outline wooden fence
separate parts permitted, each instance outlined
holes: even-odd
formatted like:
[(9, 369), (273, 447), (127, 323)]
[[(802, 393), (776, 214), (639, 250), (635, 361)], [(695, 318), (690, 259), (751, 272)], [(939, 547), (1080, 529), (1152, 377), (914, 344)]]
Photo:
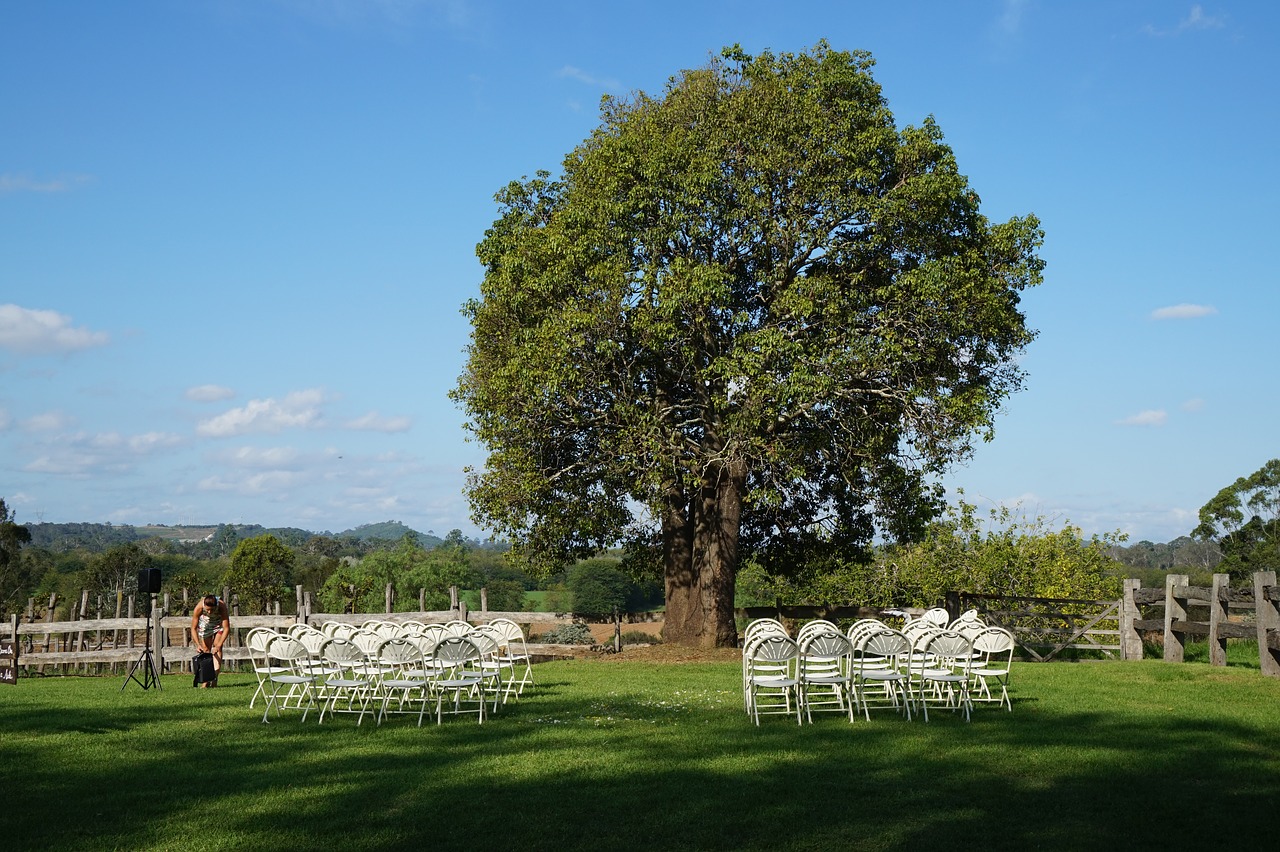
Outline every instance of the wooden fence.
[[(1138, 614), (1141, 608), (1164, 608), (1161, 619), (1134, 617), (1131, 624), (1136, 638), (1142, 631), (1151, 632), (1159, 631), (1162, 637), (1163, 659), (1170, 662), (1183, 662), (1187, 639), (1194, 637), (1208, 640), (1211, 665), (1226, 666), (1226, 641), (1232, 638), (1257, 640), (1262, 674), (1280, 678), (1280, 587), (1276, 586), (1276, 572), (1256, 572), (1253, 578), (1253, 589), (1230, 589), (1228, 574), (1214, 574), (1211, 587), (1191, 586), (1187, 575), (1167, 575), (1165, 589), (1141, 589), (1135, 581), (1126, 581), (1126, 603)], [(1192, 620), (1192, 607), (1207, 611), (1207, 620)], [(1251, 624), (1240, 617), (1251, 610), (1254, 616)]]
[[(134, 598), (124, 599), (129, 616), (104, 618), (79, 618), (55, 621), (50, 615), (36, 621), (29, 607), (26, 619), (14, 614), (7, 623), (0, 623), (0, 645), (15, 652), (17, 658), (5, 671), (45, 672), (47, 666), (61, 673), (102, 674), (123, 673), (142, 656), (148, 642), (159, 673), (188, 669), (195, 650), (191, 646), (189, 614), (167, 614), (174, 601), (167, 595), (152, 597), (149, 614), (134, 616)], [(437, 611), (370, 613), (325, 613), (312, 611), (312, 596), (297, 589), (301, 607), (296, 615), (281, 615), (278, 602), (273, 615), (241, 616), (235, 597), (225, 590), (230, 603), (232, 632), (224, 648), (225, 661), (249, 661), (250, 653), (243, 640), (248, 631), (261, 627), (283, 631), (300, 622), (318, 626), (331, 621), (360, 624), (373, 619), (396, 622), (417, 621), (436, 624), (460, 619), (477, 625), (504, 617), (522, 625), (527, 635), (534, 626), (551, 627), (581, 619), (570, 613), (470, 611), (454, 590), (455, 608)], [(527, 650), (537, 659), (572, 656), (584, 647), (551, 643), (530, 643)], [(620, 626), (623, 616), (614, 619)], [(54, 612), (51, 599), (49, 613)]]

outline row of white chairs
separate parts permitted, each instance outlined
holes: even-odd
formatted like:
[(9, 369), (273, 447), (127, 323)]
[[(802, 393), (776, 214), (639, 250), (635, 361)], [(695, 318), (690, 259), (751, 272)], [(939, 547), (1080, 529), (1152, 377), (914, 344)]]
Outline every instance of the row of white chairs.
[(518, 624), (494, 622), (477, 626), (467, 624), (465, 633), (455, 625), (451, 631), (404, 629), (396, 631), (346, 627), (324, 630), (298, 624), (283, 634), (262, 627), (249, 632), (245, 642), (253, 655), (258, 684), (249, 707), (261, 696), (266, 704), (262, 721), (267, 722), (274, 708), (277, 716), (288, 709), (301, 709), (303, 721), (313, 708), (319, 711), (319, 723), (339, 712), (359, 713), (358, 726), (367, 712), (373, 712), (379, 725), (390, 713), (418, 713), (418, 725), (433, 700), (438, 724), (446, 713), (476, 713), (479, 722), (510, 698), (519, 698), (525, 686), (533, 683), (531, 662)]
[(800, 724), (815, 711), (830, 710), (847, 713), (851, 722), (858, 711), (869, 720), (872, 707), (891, 707), (909, 717), (917, 710), (927, 722), (930, 705), (962, 711), (967, 722), (974, 703), (990, 703), (1012, 709), (1008, 688), (1015, 642), (1008, 630), (983, 624), (974, 612), (941, 626), (927, 619), (912, 620), (899, 630), (876, 619), (862, 619), (844, 631), (824, 619), (807, 622), (793, 639), (779, 621), (761, 618), (747, 626), (743, 655), (744, 707), (757, 725), (762, 714), (794, 714)]

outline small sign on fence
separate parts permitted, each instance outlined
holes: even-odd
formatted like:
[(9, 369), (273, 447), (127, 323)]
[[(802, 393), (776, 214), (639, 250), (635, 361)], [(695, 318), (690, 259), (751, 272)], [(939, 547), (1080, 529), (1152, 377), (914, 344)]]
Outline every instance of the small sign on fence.
[(0, 684), (16, 685), (17, 680), (18, 646), (16, 638), (0, 639)]

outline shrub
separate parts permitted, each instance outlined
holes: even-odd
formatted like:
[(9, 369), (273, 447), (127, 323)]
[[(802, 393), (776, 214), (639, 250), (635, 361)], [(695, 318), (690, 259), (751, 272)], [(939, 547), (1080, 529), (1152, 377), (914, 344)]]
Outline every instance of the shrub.
[(590, 645), (596, 643), (590, 629), (584, 624), (576, 623), (562, 625), (540, 636), (541, 643), (552, 644)]

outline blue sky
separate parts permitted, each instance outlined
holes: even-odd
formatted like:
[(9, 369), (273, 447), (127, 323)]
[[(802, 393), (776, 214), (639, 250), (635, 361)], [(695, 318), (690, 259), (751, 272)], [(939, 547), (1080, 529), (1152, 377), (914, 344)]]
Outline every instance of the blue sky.
[(1160, 542), (1191, 531), (1197, 509), (1222, 487), (1280, 454), (1271, 329), (1280, 307), (1271, 253), (1280, 175), (1275, 81), (1280, 78), (1280, 5), (1267, 2), (695, 2), (496, 2), (492, 0), (143, 0), (117, 3), (53, 1), (0, 4), (0, 493), (22, 522), (256, 523), (332, 531), (394, 518), (419, 529), (479, 535), (462, 494), (463, 466), (483, 462), (447, 395), (461, 369), (469, 328), (459, 309), (482, 277), (473, 249), (496, 214), (492, 194), (509, 181), (558, 163), (596, 125), (601, 94), (657, 93), (677, 70), (701, 65), (724, 45), (798, 52), (825, 38), (837, 49), (867, 49), (900, 126), (935, 116), (992, 220), (1034, 212), (1045, 227), (1046, 282), (1024, 300), (1030, 325), (1040, 332), (1022, 360), (1029, 380), (997, 419), (995, 438), (946, 481), (983, 507), (1005, 502), (1098, 533), (1115, 530)]

